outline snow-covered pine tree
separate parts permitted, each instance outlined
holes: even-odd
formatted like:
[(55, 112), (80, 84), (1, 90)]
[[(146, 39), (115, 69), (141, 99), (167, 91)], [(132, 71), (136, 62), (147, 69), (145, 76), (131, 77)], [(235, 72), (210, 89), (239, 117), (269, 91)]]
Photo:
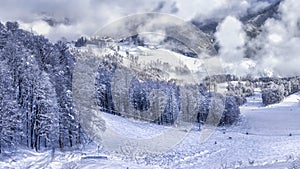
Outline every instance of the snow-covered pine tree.
[[(20, 130), (15, 132), (15, 139), (18, 144), (32, 148), (38, 149), (45, 145), (47, 148), (60, 146), (62, 148), (66, 146), (71, 147), (77, 144), (81, 144), (81, 140), (84, 135), (81, 129), (72, 104), (72, 71), (75, 60), (64, 43), (59, 42), (55, 45), (51, 43), (47, 39), (42, 36), (36, 36), (31, 33), (22, 30), (18, 28), (18, 24), (14, 22), (8, 22), (6, 25), (0, 24), (0, 61), (4, 61), (10, 74), (9, 78), (12, 78), (12, 84), (11, 99), (15, 100), (18, 109), (17, 114), (20, 120), (19, 126)], [(7, 103), (1, 107), (7, 106), (13, 111), (15, 109)], [(60, 126), (60, 132), (57, 132), (56, 127)], [(60, 138), (57, 134), (61, 134)], [(12, 122), (10, 125), (14, 126)], [(12, 100), (10, 103), (14, 103)]]
[(3, 148), (4, 149), (11, 148), (19, 145), (18, 142), (20, 138), (19, 138), (17, 133), (20, 131), (20, 120), (20, 114), (15, 95), (13, 85), (13, 81), (11, 73), (8, 69), (6, 64), (4, 61), (0, 61), (0, 115), (0, 152), (1, 154)]
[(46, 148), (49, 147), (54, 147), (58, 137), (59, 131), (58, 125), (59, 115), (58, 111), (59, 109), (57, 101), (57, 97), (53, 87), (50, 81), (48, 74), (42, 71), (37, 82), (36, 89), (34, 96), (34, 108), (35, 122), (33, 127), (34, 129), (34, 147), (36, 151), (40, 150), (41, 145)]

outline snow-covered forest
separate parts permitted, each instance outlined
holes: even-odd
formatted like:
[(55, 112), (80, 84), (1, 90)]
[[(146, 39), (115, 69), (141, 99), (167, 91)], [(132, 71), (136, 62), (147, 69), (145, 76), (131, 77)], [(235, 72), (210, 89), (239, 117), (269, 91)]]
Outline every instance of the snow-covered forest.
[[(53, 44), (42, 36), (38, 36), (18, 28), (18, 23), (14, 22), (7, 22), (5, 25), (1, 24), (1, 93), (1, 150), (19, 147), (27, 147), (36, 150), (58, 148), (62, 149), (66, 148), (68, 149), (83, 144), (87, 141), (76, 116), (76, 111), (73, 107), (72, 96), (72, 69), (76, 61), (73, 55), (69, 52), (67, 44), (60, 42)], [(181, 89), (181, 94), (178, 86), (174, 83), (161, 81), (149, 80), (141, 82), (137, 79), (132, 79), (127, 82), (119, 81), (121, 88), (117, 92), (127, 92), (123, 85), (128, 85), (130, 104), (134, 106), (131, 111), (123, 105), (113, 105), (111, 89), (112, 74), (115, 74), (116, 66), (120, 66), (122, 60), (122, 56), (115, 53), (111, 55), (104, 56), (96, 83), (99, 108), (102, 111), (120, 115), (121, 111), (132, 112), (132, 114), (127, 113), (126, 116), (144, 120), (150, 120), (158, 124), (172, 125), (176, 120), (180, 110), (185, 109), (186, 113), (182, 119), (187, 122), (204, 122), (209, 112), (209, 106), (210, 98), (215, 97), (220, 97), (225, 103), (225, 108), (224, 115), (219, 124), (231, 124), (238, 118), (239, 110), (237, 100), (238, 96), (225, 96), (213, 94), (202, 84), (188, 87), (199, 93), (193, 96)], [(151, 93), (156, 97), (160, 96), (152, 92), (163, 92), (161, 98), (151, 98)], [(126, 98), (119, 103), (126, 104)], [(154, 100), (150, 106), (150, 99)], [(123, 93), (119, 93), (120, 99)], [(150, 113), (157, 112), (157, 115)], [(180, 103), (184, 101), (188, 103)]]
[(19, 147), (28, 147), (37, 151), (45, 149), (58, 148), (62, 149), (76, 147), (76, 145), (84, 143), (84, 135), (76, 118), (75, 112), (72, 101), (72, 70), (75, 60), (68, 50), (66, 43), (60, 42), (53, 44), (43, 36), (37, 36), (29, 32), (19, 29), (17, 22), (8, 22), (4, 25), (0, 23), (1, 41), (0, 51), (1, 61), (1, 80), (0, 87), (1, 94), (0, 99), (1, 103), (0, 124), (0, 152), (3, 150), (13, 150)]
[[(299, 77), (283, 78), (241, 78), (231, 75), (217, 75), (205, 78), (202, 83), (190, 85), (177, 85), (173, 78), (168, 81), (160, 79), (170, 76), (171, 72), (175, 71), (179, 74), (187, 73), (186, 68), (181, 66), (177, 67), (161, 61), (152, 61), (146, 64), (139, 61), (139, 57), (123, 51), (128, 49), (124, 46), (116, 46), (109, 49), (100, 61), (98, 74), (95, 78), (95, 95), (98, 107), (100, 111), (119, 116), (126, 119), (133, 119), (164, 126), (171, 126), (177, 123), (186, 122), (199, 126), (196, 131), (201, 132), (201, 128), (206, 124), (217, 121), (218, 126), (229, 127), (228, 125), (240, 123), (240, 106), (247, 105), (247, 98), (255, 97), (255, 89), (259, 88), (261, 92), (261, 104), (267, 105), (281, 102), (286, 97), (300, 91)], [(86, 55), (96, 55), (89, 49), (81, 48), (86, 45), (87, 41), (78, 48), (60, 41), (54, 44), (42, 36), (38, 36), (19, 28), (17, 22), (8, 22), (1, 25), (1, 115), (0, 137), (1, 153), (5, 157), (8, 152), (20, 151), (20, 149), (30, 149), (37, 152), (57, 151), (83, 151), (82, 147), (90, 145), (92, 141), (80, 125), (72, 98), (72, 80), (73, 70), (76, 59), (72, 53), (80, 52)], [(125, 66), (129, 59), (130, 66), (134, 65), (140, 76), (131, 76)], [(207, 121), (209, 113), (213, 118)], [(226, 90), (222, 94), (217, 91)], [(81, 37), (75, 44), (81, 42)], [(217, 117), (221, 110), (220, 119)]]

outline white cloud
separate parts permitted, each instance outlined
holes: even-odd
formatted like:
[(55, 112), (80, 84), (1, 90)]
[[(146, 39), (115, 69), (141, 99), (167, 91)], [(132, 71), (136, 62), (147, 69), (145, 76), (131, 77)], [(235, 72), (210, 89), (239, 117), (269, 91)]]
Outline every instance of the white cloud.
[[(81, 35), (86, 35), (90, 36), (103, 26), (108, 23), (127, 15), (136, 13), (158, 11), (168, 13), (176, 12), (176, 5), (173, 1), (163, 2), (160, 0), (145, 1), (135, 0), (128, 1), (118, 0), (111, 1), (111, 0), (75, 0), (71, 1), (67, 0), (38, 1), (34, 0), (2, 0), (0, 8), (0, 21), (4, 22), (9, 21), (17, 21), (21, 22), (23, 27), (30, 27), (40, 34), (44, 34), (53, 41), (59, 40), (63, 36), (72, 40), (76, 39)], [(46, 22), (41, 21), (45, 18), (50, 18), (58, 22), (64, 22), (66, 18), (70, 21), (65, 25), (59, 24), (55, 27), (51, 27), (49, 31), (43, 24)]]
[(262, 50), (259, 57), (262, 58), (259, 62), (259, 66), (268, 70), (272, 70), (274, 75), (283, 76), (291, 76), (300, 75), (299, 62), (300, 64), (300, 50), (299, 46), (300, 42), (300, 14), (298, 11), (300, 8), (300, 1), (294, 0), (287, 0), (282, 2), (279, 9), (281, 14), (279, 19), (269, 19), (264, 26), (263, 32), (261, 36), (257, 39), (255, 43), (262, 43)]
[(38, 21), (35, 21), (29, 24), (27, 23), (22, 22), (22, 21), (19, 23), (21, 28), (26, 30), (28, 31), (32, 31), (33, 33), (42, 35), (49, 34), (50, 30), (51, 30), (51, 26), (46, 23), (47, 22), (40, 20), (36, 20)]
[[(299, 62), (300, 64), (300, 50), (299, 46), (300, 42), (300, 14), (298, 11), (300, 8), (300, 1), (294, 0), (285, 0), (280, 4), (279, 11), (279, 18), (271, 18), (266, 21), (262, 28), (261, 34), (255, 39), (247, 39), (243, 30), (243, 26), (235, 17), (231, 16), (226, 17), (220, 24), (215, 35), (220, 47), (219, 55), (223, 62), (225, 68), (228, 72), (240, 75), (244, 75), (249, 73), (261, 76), (293, 76), (300, 75)], [(257, 53), (255, 57), (249, 60), (242, 58), (246, 49), (244, 44), (246, 43), (250, 46), (255, 46), (261, 49), (256, 51)]]
[(244, 48), (246, 35), (243, 29), (243, 25), (242, 24), (239, 20), (232, 16), (227, 16), (224, 20), (218, 27), (215, 35), (218, 42), (221, 48), (220, 51), (220, 56), (226, 61), (230, 61), (233, 59), (239, 59), (243, 58), (244, 52)]
[(272, 3), (273, 0), (212, 0), (208, 1), (204, 0), (192, 1), (188, 3), (186, 1), (182, 0), (178, 0), (178, 5), (179, 3), (180, 9), (178, 15), (187, 18), (202, 22), (206, 20), (216, 20), (218, 21), (223, 19), (228, 16), (232, 16), (239, 17), (246, 15), (249, 12), (254, 12), (262, 9), (268, 6)]

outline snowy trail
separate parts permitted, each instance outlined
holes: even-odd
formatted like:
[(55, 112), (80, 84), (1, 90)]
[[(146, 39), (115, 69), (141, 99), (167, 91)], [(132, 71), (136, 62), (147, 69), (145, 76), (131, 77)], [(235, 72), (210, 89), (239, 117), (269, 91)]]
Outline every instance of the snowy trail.
[[(215, 132), (206, 142), (199, 144), (195, 141), (200, 133), (194, 131), (190, 132), (188, 137), (181, 143), (175, 151), (184, 153), (188, 150), (197, 149), (182, 159), (175, 161), (174, 166), (181, 166), (177, 168), (264, 168), (286, 168), (291, 167), (293, 161), (300, 157), (300, 129), (300, 105), (299, 103), (300, 93), (296, 93), (284, 99), (284, 101), (280, 103), (265, 107), (262, 105), (261, 94), (259, 90), (256, 90), (254, 96), (247, 98), (248, 102), (243, 106), (241, 108), (242, 119), (240, 123), (234, 126), (222, 128), (218, 128)], [(291, 132), (292, 136), (288, 136)]]
[(46, 168), (50, 162), (51, 161), (51, 157), (48, 155), (46, 156), (45, 156), (37, 160), (30, 162), (30, 163), (27, 168), (30, 169), (35, 169)]
[(261, 95), (259, 90), (256, 90), (254, 96), (247, 99), (248, 102), (240, 108), (245, 122), (244, 126), (244, 130), (250, 134), (265, 135), (269, 136), (280, 135), (284, 136), (289, 134), (296, 135), (300, 135), (300, 106), (299, 101), (300, 97), (300, 93), (294, 94), (284, 99), (283, 102), (265, 107), (262, 107)]
[(5, 163), (0, 161), (0, 168), (5, 168), (5, 167), (21, 169), (23, 168), (32, 169), (49, 168), (48, 166), (51, 162), (51, 153), (48, 151), (40, 153), (27, 150), (20, 150), (14, 153), (16, 155), (9, 156), (11, 155), (4, 155), (7, 157), (11, 159), (12, 160), (7, 160), (10, 162)]

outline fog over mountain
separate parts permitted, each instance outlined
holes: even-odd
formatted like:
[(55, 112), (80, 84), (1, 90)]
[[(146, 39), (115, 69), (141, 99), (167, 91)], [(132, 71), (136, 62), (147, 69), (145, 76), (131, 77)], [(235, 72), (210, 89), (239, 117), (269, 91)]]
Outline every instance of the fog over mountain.
[(81, 34), (91, 35), (98, 29), (112, 21), (121, 17), (131, 14), (145, 12), (160, 12), (172, 14), (181, 18), (187, 21), (193, 19), (200, 21), (211, 19), (221, 19), (229, 15), (237, 16), (241, 16), (245, 14), (249, 11), (256, 11), (270, 5), (271, 1), (245, 0), (221, 0), (206, 1), (200, 0), (189, 2), (182, 0), (176, 0), (166, 1), (158, 0), (144, 1), (132, 0), (125, 3), (121, 0), (112, 1), (104, 0), (92, 0), (82, 1), (78, 0), (70, 1), (65, 0), (43, 1), (37, 1), (31, 0), (27, 1), (5, 0), (1, 2), (0, 13), (2, 21), (13, 20), (17, 20), (23, 23), (24, 27), (32, 28), (32, 30), (45, 35), (54, 41), (64, 36), (71, 39), (76, 39)]
[(102, 27), (117, 19), (131, 14), (147, 12), (161, 12), (170, 14), (178, 17), (188, 22), (192, 21), (197, 26), (205, 32), (211, 35), (215, 41), (213, 42), (219, 49), (218, 55), (221, 59), (227, 72), (239, 75), (246, 75), (250, 73), (259, 76), (292, 76), (299, 75), (300, 71), (297, 67), (300, 59), (298, 46), (299, 40), (299, 21), (300, 15), (297, 10), (300, 6), (300, 2), (293, 0), (287, 0), (283, 1), (275, 0), (216, 0), (208, 1), (200, 0), (189, 2), (182, 0), (163, 1), (159, 0), (145, 1), (132, 0), (125, 3), (121, 0), (112, 1), (104, 0), (100, 1), (96, 0), (82, 1), (77, 0), (71, 1), (64, 0), (44, 1), (35, 1), (31, 0), (27, 1), (5, 0), (1, 2), (0, 13), (0, 19), (2, 22), (9, 21), (19, 21), (20, 27), (38, 34), (42, 34), (54, 42), (63, 39), (68, 41), (77, 39), (81, 36), (91, 36)]
[[(276, 8), (278, 8), (277, 12), (264, 21), (262, 25), (258, 27), (254, 22), (261, 22), (257, 19), (264, 14), (259, 14), (245, 23), (242, 29), (240, 25), (244, 23), (242, 23), (231, 16), (226, 17), (217, 28), (216, 37), (221, 46), (220, 53), (222, 60), (228, 63), (231, 63), (233, 71), (240, 74), (253, 72), (252, 73), (263, 76), (292, 76), (299, 75), (300, 71), (298, 67), (300, 59), (299, 52), (299, 22), (300, 16), (297, 11), (300, 7), (300, 3), (298, 1), (291, 0), (287, 1), (282, 1)], [(252, 29), (259, 32), (257, 36), (253, 37), (249, 36), (245, 36), (245, 29)], [(240, 52), (249, 51), (249, 48), (253, 52), (249, 59), (240, 59), (246, 55), (241, 56)], [(236, 46), (229, 46), (230, 43)], [(230, 34), (230, 37), (226, 36)], [(268, 10), (273, 10), (272, 8)]]

